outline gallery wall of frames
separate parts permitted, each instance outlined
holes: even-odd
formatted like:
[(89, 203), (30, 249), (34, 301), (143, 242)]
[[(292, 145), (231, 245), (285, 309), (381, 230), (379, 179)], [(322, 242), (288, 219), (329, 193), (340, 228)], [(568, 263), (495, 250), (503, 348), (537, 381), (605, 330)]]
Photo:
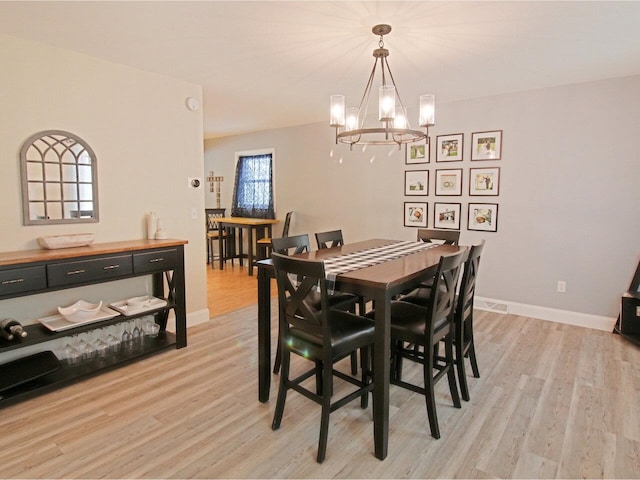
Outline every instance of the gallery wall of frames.
[[(407, 144), (405, 148), (404, 203), (404, 226), (415, 227), (460, 230), (464, 223), (468, 230), (490, 232), (497, 232), (500, 183), (500, 162), (502, 158), (502, 130), (472, 132), (465, 140), (465, 133), (459, 133), (436, 136), (434, 142), (430, 137), (419, 143)], [(456, 197), (462, 197), (463, 191), (468, 194), (469, 201), (465, 204), (456, 201)], [(465, 141), (470, 142), (470, 148), (466, 148)], [(429, 202), (429, 197), (433, 198), (434, 202)], [(471, 162), (465, 167), (467, 159)]]

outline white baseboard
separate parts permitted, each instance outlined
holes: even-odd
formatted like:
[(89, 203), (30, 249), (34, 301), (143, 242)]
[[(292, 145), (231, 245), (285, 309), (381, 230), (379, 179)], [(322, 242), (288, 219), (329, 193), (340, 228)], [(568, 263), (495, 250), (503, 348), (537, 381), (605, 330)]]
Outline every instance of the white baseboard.
[(485, 310), (505, 314), (510, 314), (535, 318), (543, 320), (612, 332), (616, 322), (616, 318), (605, 317), (582, 313), (520, 303), (477, 296), (474, 302), (474, 307), (480, 310)]
[[(209, 321), (209, 312), (208, 308), (194, 312), (188, 313), (187, 316), (187, 328), (193, 326)], [(168, 317), (167, 326), (167, 330), (175, 333), (175, 317), (172, 311)]]

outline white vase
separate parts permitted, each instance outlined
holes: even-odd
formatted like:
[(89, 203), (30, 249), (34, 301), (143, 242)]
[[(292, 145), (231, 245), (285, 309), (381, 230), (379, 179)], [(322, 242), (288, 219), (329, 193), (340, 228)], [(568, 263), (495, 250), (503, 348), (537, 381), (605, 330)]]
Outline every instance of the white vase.
[(162, 223), (158, 218), (157, 223), (157, 229), (155, 237), (157, 239), (168, 239), (167, 234), (163, 227)]
[(150, 212), (147, 217), (147, 239), (155, 239), (156, 237), (158, 218), (155, 212)]

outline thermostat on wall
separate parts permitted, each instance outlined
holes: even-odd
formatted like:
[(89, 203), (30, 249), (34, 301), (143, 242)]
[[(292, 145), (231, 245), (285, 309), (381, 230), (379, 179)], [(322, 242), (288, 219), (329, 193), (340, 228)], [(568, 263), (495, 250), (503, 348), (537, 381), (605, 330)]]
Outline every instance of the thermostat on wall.
[(187, 97), (186, 101), (185, 102), (188, 109), (192, 111), (196, 111), (200, 109), (200, 104), (199, 100), (193, 97)]

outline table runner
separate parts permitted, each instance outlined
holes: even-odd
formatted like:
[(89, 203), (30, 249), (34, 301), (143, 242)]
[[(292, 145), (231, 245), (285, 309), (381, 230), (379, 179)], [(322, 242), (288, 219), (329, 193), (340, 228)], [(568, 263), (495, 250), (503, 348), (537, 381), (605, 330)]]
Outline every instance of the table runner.
[(328, 292), (333, 293), (337, 275), (351, 271), (371, 266), (418, 252), (438, 245), (437, 243), (409, 241), (398, 241), (385, 246), (371, 248), (351, 253), (324, 259), (325, 273)]

